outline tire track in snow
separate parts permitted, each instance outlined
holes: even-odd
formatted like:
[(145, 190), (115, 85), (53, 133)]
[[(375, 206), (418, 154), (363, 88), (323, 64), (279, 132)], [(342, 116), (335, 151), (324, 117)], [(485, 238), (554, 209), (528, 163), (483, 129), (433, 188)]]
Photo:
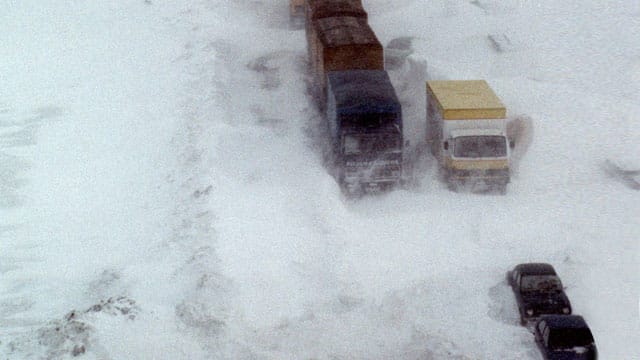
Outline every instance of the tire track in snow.
[[(282, 358), (288, 354), (296, 358), (304, 358), (303, 345), (311, 343), (323, 326), (333, 326), (314, 319), (349, 313), (360, 305), (357, 287), (340, 279), (335, 268), (340, 262), (341, 245), (334, 237), (335, 226), (325, 218), (339, 197), (326, 199), (326, 190), (338, 194), (334, 181), (327, 174), (308, 134), (307, 119), (315, 113), (304, 92), (302, 51), (282, 50), (282, 44), (253, 47), (255, 40), (248, 41), (229, 39), (224, 36), (215, 37), (211, 43), (217, 56), (211, 63), (216, 68), (214, 97), (221, 108), (216, 119), (203, 126), (201, 138), (206, 138), (210, 151), (201, 160), (213, 165), (213, 188), (208, 198), (217, 216), (213, 222), (216, 229), (217, 243), (224, 248), (222, 262), (230, 266), (221, 269), (227, 278), (235, 302), (224, 334), (216, 335), (238, 352), (263, 355), (267, 358)], [(300, 325), (305, 338), (292, 342), (286, 330)], [(263, 36), (290, 36), (277, 28)], [(251, 309), (253, 291), (259, 296), (258, 309)], [(236, 268), (237, 261), (243, 261), (250, 270)], [(298, 32), (296, 42), (302, 45), (303, 37)], [(248, 55), (244, 53), (248, 47), (253, 49)], [(286, 279), (278, 278), (281, 273), (286, 274)], [(299, 104), (292, 91), (301, 99)]]
[[(232, 39), (226, 39), (228, 33), (220, 34), (205, 25), (207, 18), (216, 16), (215, 12), (231, 10), (232, 5), (225, 9), (210, 9), (213, 13), (203, 13), (198, 10), (189, 10), (189, 14), (198, 14), (203, 17), (193, 20), (194, 37), (184, 47), (186, 52), (175, 61), (186, 65), (189, 76), (187, 92), (184, 104), (184, 131), (175, 142), (182, 147), (179, 163), (180, 170), (167, 178), (180, 184), (179, 204), (174, 212), (180, 216), (173, 236), (166, 246), (178, 249), (184, 256), (184, 262), (174, 273), (175, 279), (187, 284), (185, 293), (175, 306), (175, 314), (181, 326), (196, 339), (204, 351), (217, 358), (252, 358), (255, 345), (247, 342), (247, 334), (251, 333), (253, 326), (247, 319), (238, 297), (243, 284), (235, 278), (229, 278), (219, 256), (219, 245), (229, 234), (219, 228), (230, 218), (244, 214), (220, 210), (218, 205), (234, 201), (226, 198), (235, 188), (229, 188), (229, 181), (250, 192), (254, 184), (263, 182), (273, 175), (273, 167), (262, 166), (253, 159), (243, 157), (251, 154), (251, 149), (243, 145), (246, 140), (268, 144), (269, 137), (281, 143), (292, 131), (289, 123), (292, 119), (281, 116), (268, 100), (272, 93), (280, 87), (280, 71), (287, 71), (291, 61), (296, 62), (297, 56), (287, 51), (277, 51), (249, 60), (243, 53), (244, 49)], [(267, 95), (256, 96), (255, 86)], [(241, 97), (235, 90), (245, 92)]]
[(209, 9), (186, 9), (183, 21), (189, 22), (192, 29), (192, 36), (184, 46), (184, 54), (176, 59), (176, 65), (183, 67), (186, 75), (184, 96), (182, 107), (183, 124), (182, 133), (176, 135), (174, 142), (179, 149), (178, 169), (168, 176), (168, 180), (176, 183), (178, 190), (175, 213), (177, 217), (173, 233), (164, 246), (179, 252), (181, 261), (173, 271), (171, 277), (184, 288), (176, 301), (174, 312), (179, 327), (186, 336), (197, 340), (200, 348), (187, 351), (189, 356), (207, 358), (245, 358), (237, 352), (243, 350), (241, 346), (228, 346), (235, 341), (230, 327), (233, 323), (233, 283), (222, 274), (216, 248), (218, 235), (214, 224), (217, 216), (208, 205), (211, 198), (216, 196), (217, 187), (216, 178), (210, 171), (209, 156), (213, 136), (217, 127), (226, 125), (221, 121), (228, 117), (229, 113), (218, 114), (218, 110), (231, 111), (226, 104), (232, 99), (222, 91), (229, 75), (220, 68), (219, 56), (228, 50), (229, 44), (211, 39), (205, 20), (211, 15)]
[(48, 104), (23, 113), (7, 108), (0, 109), (0, 211), (6, 211), (7, 216), (0, 219), (0, 275), (4, 280), (0, 297), (0, 323), (4, 329), (3, 337), (8, 336), (8, 341), (0, 341), (0, 345), (19, 348), (22, 344), (25, 335), (40, 324), (40, 320), (27, 315), (36, 303), (29, 295), (29, 287), (38, 280), (21, 275), (30, 264), (42, 261), (42, 256), (34, 254), (35, 243), (15, 241), (21, 237), (20, 233), (26, 224), (12, 222), (11, 211), (22, 207), (28, 195), (22, 191), (29, 181), (24, 174), (30, 169), (32, 162), (29, 158), (29, 153), (37, 141), (37, 132), (44, 123), (62, 115), (62, 108)]
[(36, 134), (43, 122), (51, 120), (62, 115), (62, 109), (56, 106), (42, 106), (26, 114), (17, 114), (8, 109), (0, 111), (0, 208), (14, 208), (21, 205), (24, 200), (24, 195), (20, 193), (20, 189), (26, 184), (26, 179), (22, 178), (22, 174), (30, 168), (30, 162), (24, 157), (20, 155), (21, 151), (36, 144)]

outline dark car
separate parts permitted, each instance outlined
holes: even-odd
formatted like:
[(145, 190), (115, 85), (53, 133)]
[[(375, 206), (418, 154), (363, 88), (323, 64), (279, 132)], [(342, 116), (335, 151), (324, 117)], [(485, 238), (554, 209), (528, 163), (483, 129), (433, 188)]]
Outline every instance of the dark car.
[(542, 263), (528, 263), (517, 265), (512, 271), (507, 272), (507, 279), (513, 290), (515, 295), (519, 310), (521, 323), (524, 325), (542, 315), (547, 314), (561, 314), (568, 315), (572, 312), (569, 300), (565, 293), (561, 282), (554, 269), (550, 264)]
[(534, 327), (535, 340), (542, 353), (545, 360), (597, 360), (597, 349), (591, 332), (583, 317), (576, 315), (542, 315)]

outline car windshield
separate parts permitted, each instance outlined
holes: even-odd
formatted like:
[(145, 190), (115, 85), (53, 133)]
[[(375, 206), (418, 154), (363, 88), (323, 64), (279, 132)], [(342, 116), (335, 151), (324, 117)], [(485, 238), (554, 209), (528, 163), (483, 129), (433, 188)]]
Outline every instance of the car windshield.
[(491, 158), (498, 157), (505, 157), (507, 152), (506, 140), (504, 136), (461, 136), (455, 138), (454, 141), (453, 152), (455, 157), (466, 158), (480, 158), (487, 157)]
[(549, 346), (554, 349), (569, 349), (577, 347), (587, 346), (593, 343), (593, 338), (589, 329), (573, 329), (556, 329), (551, 332), (549, 339)]
[(560, 281), (557, 276), (549, 275), (530, 275), (528, 276), (523, 276), (521, 282), (520, 289), (524, 292), (556, 292), (562, 290), (562, 286)]

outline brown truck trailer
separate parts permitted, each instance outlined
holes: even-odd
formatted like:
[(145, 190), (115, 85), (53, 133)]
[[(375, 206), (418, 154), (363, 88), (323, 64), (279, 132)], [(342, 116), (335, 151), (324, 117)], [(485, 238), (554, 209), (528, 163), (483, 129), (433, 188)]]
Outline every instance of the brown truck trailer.
[(306, 0), (304, 9), (305, 25), (305, 30), (307, 39), (309, 59), (313, 57), (312, 51), (315, 46), (308, 45), (316, 38), (315, 31), (314, 22), (321, 19), (333, 17), (354, 17), (367, 19), (368, 15), (363, 6), (361, 0)]
[(334, 17), (362, 17), (367, 18), (367, 14), (362, 4), (362, 0), (307, 0), (305, 7), (305, 17), (307, 22), (312, 22), (321, 18)]
[(312, 93), (319, 101), (320, 108), (324, 108), (324, 104), (326, 92), (326, 77), (328, 72), (332, 71), (355, 70), (384, 70), (384, 61), (383, 48), (377, 37), (364, 18), (346, 17), (333, 17), (316, 20), (313, 24), (314, 28), (313, 37), (309, 44), (311, 50), (310, 66), (313, 79), (313, 86)]

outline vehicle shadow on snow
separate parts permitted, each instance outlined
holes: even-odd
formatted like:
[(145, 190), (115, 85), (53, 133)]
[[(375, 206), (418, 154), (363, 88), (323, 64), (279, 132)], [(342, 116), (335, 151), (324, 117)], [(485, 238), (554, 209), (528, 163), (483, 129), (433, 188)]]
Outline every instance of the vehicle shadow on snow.
[(506, 280), (504, 280), (489, 289), (488, 294), (491, 301), (488, 305), (488, 310), (487, 315), (494, 320), (509, 325), (520, 326), (520, 321), (517, 306), (512, 290)]
[(529, 148), (533, 142), (534, 130), (533, 122), (532, 118), (526, 115), (517, 115), (510, 118), (507, 124), (507, 137), (512, 145), (511, 156), (511, 171), (514, 176), (518, 176), (520, 163), (526, 154)]
[(516, 351), (518, 354), (518, 359), (541, 359), (540, 354), (535, 344), (533, 337), (530, 333), (531, 329), (521, 326), (519, 314), (517, 306), (513, 292), (506, 279), (491, 287), (488, 291), (488, 295), (491, 301), (488, 305), (487, 315), (492, 319), (501, 323), (512, 326), (518, 330), (514, 335), (514, 343), (517, 347)]

